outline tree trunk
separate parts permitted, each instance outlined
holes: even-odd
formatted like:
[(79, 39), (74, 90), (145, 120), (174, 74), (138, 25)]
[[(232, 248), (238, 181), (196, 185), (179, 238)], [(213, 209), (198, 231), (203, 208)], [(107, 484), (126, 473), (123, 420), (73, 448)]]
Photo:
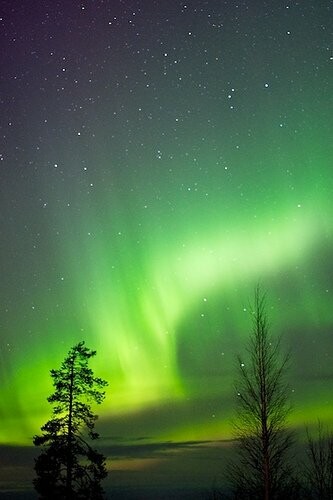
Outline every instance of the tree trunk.
[(72, 432), (73, 434), (72, 427), (73, 398), (74, 376), (74, 365), (75, 357), (73, 357), (70, 372), (70, 379), (69, 398), (68, 421), (67, 446), (67, 456), (66, 479), (66, 499), (69, 500), (72, 498), (72, 472), (73, 468), (72, 451)]

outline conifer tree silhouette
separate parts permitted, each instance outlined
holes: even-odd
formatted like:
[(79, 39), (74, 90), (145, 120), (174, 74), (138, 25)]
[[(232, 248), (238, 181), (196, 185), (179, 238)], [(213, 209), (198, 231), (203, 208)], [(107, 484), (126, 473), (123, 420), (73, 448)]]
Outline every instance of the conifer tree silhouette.
[(81, 342), (72, 347), (58, 370), (51, 370), (51, 375), (55, 391), (47, 400), (53, 405), (53, 417), (41, 427), (43, 434), (34, 436), (33, 443), (42, 447), (42, 452), (35, 462), (35, 470), (37, 476), (34, 480), (34, 485), (41, 499), (64, 499), (68, 500), (81, 499), (103, 499), (103, 490), (100, 483), (107, 475), (104, 456), (89, 445), (89, 440), (96, 440), (99, 436), (94, 429), (97, 415), (93, 414), (90, 403), (94, 402), (100, 404), (106, 395), (102, 389), (108, 384), (105, 380), (95, 377), (88, 365), (89, 360), (97, 353), (85, 347), (85, 342)]

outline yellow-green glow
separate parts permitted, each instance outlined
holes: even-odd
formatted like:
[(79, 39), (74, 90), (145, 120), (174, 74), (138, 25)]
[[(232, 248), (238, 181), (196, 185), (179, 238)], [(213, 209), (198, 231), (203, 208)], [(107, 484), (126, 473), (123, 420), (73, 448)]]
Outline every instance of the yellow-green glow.
[(51, 392), (50, 369), (58, 367), (70, 348), (81, 340), (98, 353), (93, 362), (94, 373), (109, 381), (106, 401), (98, 410), (103, 435), (134, 438), (149, 435), (153, 440), (218, 439), (228, 437), (233, 413), (234, 355), (243, 350), (251, 328), (248, 306), (258, 281), (268, 294), (268, 314), (273, 335), (282, 334), (282, 346), (292, 353), (289, 377), (294, 408), (289, 424), (297, 427), (320, 418), (333, 421), (331, 398), (333, 310), (333, 232), (332, 117), (330, 102), (327, 2), (274, 3), (247, 1), (234, 8), (231, 2), (201, 2), (203, 6), (163, 3), (155, 10), (148, 1), (129, 13), (125, 2), (90, 2), (78, 7), (75, 2), (51, 3), (47, 13), (43, 5), (30, 16), (17, 0), (1, 18), (3, 41), (2, 81), (4, 89), (1, 135), (1, 246), (0, 443), (29, 443), (51, 412), (46, 399)]
[[(98, 260), (76, 274), (77, 288), (84, 298), (86, 309), (83, 315), (82, 332), (75, 332), (75, 339), (87, 336), (94, 339), (94, 346), (98, 352), (96, 368), (100, 375), (110, 380), (107, 403), (101, 411), (101, 416), (143, 410), (173, 399), (186, 402), (194, 388), (185, 383), (179, 364), (178, 345), (182, 335), (181, 326), (197, 303), (207, 303), (207, 297), (219, 293), (228, 293), (228, 307), (241, 336), (248, 332), (248, 318), (244, 315), (239, 317), (231, 312), (235, 309), (242, 310), (247, 296), (238, 297), (237, 288), (243, 285), (248, 291), (256, 279), (268, 280), (275, 277), (277, 266), (281, 271), (300, 268), (315, 250), (323, 228), (315, 217), (285, 214), (271, 226), (270, 219), (258, 229), (256, 223), (237, 230), (225, 229), (217, 223), (214, 233), (201, 242), (199, 237), (187, 241), (179, 248), (169, 247), (169, 252), (158, 260), (153, 259), (143, 267), (134, 287), (129, 286), (122, 290), (123, 283), (113, 281), (108, 269), (109, 262), (107, 245), (97, 247)], [(17, 397), (12, 406), (7, 404), (7, 417), (2, 431), (3, 441), (16, 428), (18, 421), (11, 416), (17, 406), (25, 417), (25, 425), (16, 436), (16, 442), (25, 442), (47, 415), (47, 406), (44, 401), (50, 389), (48, 370), (60, 362), (62, 350), (53, 341), (42, 358), (38, 358), (30, 370), (32, 385), (24, 370), (27, 365), (26, 356), (16, 360), (21, 368), (2, 389), (3, 398), (7, 399), (11, 389)], [(197, 435), (204, 440), (209, 433), (216, 439), (221, 432), (228, 433), (228, 426), (220, 416), (208, 424), (204, 420), (195, 424), (189, 433), (181, 426), (177, 432), (192, 439)], [(299, 307), (316, 327), (318, 308), (310, 302), (311, 293), (306, 299), (306, 289), (296, 301), (298, 315)], [(221, 342), (223, 345), (223, 314), (214, 314), (214, 323), (221, 331)], [(30, 345), (27, 354), (32, 355), (34, 347)], [(67, 349), (68, 343), (62, 341), (63, 350)], [(97, 283), (93, 289), (88, 286), (90, 282)], [(213, 389), (213, 396), (218, 397), (218, 390)], [(232, 378), (228, 375), (228, 383), (232, 384)], [(201, 335), (198, 329), (192, 335)], [(64, 338), (72, 336), (69, 331)], [(235, 287), (236, 293), (229, 293)], [(326, 320), (329, 325), (330, 313)], [(297, 316), (292, 320), (297, 324)]]

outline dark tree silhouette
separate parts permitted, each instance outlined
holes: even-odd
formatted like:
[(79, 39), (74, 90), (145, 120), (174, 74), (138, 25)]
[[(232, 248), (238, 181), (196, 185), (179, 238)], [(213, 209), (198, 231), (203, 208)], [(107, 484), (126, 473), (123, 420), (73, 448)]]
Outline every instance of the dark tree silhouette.
[(318, 422), (317, 438), (313, 438), (310, 434), (309, 430), (307, 430), (307, 436), (308, 440), (307, 449), (307, 456), (308, 460), (306, 464), (306, 474), (312, 498), (320, 500), (333, 500), (333, 434), (325, 430), (321, 422)]
[(288, 453), (292, 445), (292, 435), (286, 429), (286, 421), (290, 408), (288, 401), (288, 386), (285, 381), (285, 374), (289, 357), (281, 355), (280, 340), (273, 339), (269, 331), (266, 309), (266, 298), (257, 285), (254, 297), (254, 303), (252, 309), (253, 327), (249, 340), (246, 359), (237, 356), (239, 379), (236, 387), (237, 393), (237, 415), (234, 426), (234, 436), (237, 441), (237, 459), (230, 464), (228, 474), (234, 493), (234, 498), (271, 500), (297, 497), (292, 493), (293, 489), (291, 482), (291, 470), (288, 459)]
[(51, 375), (55, 391), (47, 400), (53, 405), (53, 417), (41, 428), (43, 435), (34, 437), (33, 441), (36, 446), (42, 446), (42, 452), (35, 462), (35, 469), (37, 476), (34, 480), (34, 486), (42, 499), (103, 499), (103, 491), (100, 484), (102, 479), (107, 475), (104, 456), (90, 446), (89, 441), (95, 440), (100, 436), (95, 432), (94, 427), (97, 416), (91, 412), (91, 402), (100, 403), (104, 400), (105, 393), (102, 389), (106, 386), (107, 382), (94, 376), (93, 372), (88, 366), (89, 360), (97, 353), (85, 347), (84, 342), (80, 342), (72, 348), (58, 370), (51, 370)]

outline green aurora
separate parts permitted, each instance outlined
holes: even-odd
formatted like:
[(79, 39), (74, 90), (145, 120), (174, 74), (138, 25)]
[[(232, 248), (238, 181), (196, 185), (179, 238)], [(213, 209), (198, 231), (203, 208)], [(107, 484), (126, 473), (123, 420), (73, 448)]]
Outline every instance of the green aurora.
[[(113, 437), (134, 440), (148, 436), (152, 441), (229, 440), (234, 406), (235, 355), (244, 350), (251, 327), (250, 304), (258, 281), (268, 294), (268, 313), (273, 334), (282, 336), (282, 347), (291, 352), (289, 379), (292, 406), (290, 425), (298, 429), (319, 419), (332, 425), (333, 289), (333, 226), (332, 121), (327, 28), (328, 2), (305, 2), (290, 7), (272, 6), (265, 18), (261, 2), (243, 2), (239, 12), (216, 1), (185, 7), (178, 3), (173, 12), (164, 1), (154, 12), (147, 6), (136, 10), (136, 35), (127, 19), (130, 15), (121, 3), (78, 12), (73, 4), (62, 7), (65, 17), (50, 7), (50, 39), (41, 30), (44, 6), (25, 25), (23, 11), (15, 10), (2, 62), (5, 85), (5, 142), (1, 165), (1, 249), (0, 442), (4, 445), (28, 445), (51, 413), (46, 399), (51, 391), (50, 369), (58, 367), (70, 348), (81, 340), (97, 352), (93, 371), (109, 382), (106, 401), (98, 410), (100, 432), (112, 449)], [(17, 34), (17, 45), (10, 41)]]
[[(28, 444), (31, 436), (46, 418), (48, 410), (45, 400), (50, 390), (49, 369), (58, 365), (70, 346), (82, 338), (97, 349), (96, 372), (111, 381), (107, 400), (100, 417), (111, 422), (115, 415), (134, 414), (172, 402), (186, 407), (193, 398), (204, 405), (207, 398), (220, 408), (220, 418), (211, 423), (202, 416), (189, 434), (193, 438), (212, 437), (229, 437), (226, 419), (230, 419), (230, 402), (233, 380), (233, 357), (242, 347), (250, 328), (248, 305), (255, 284), (259, 279), (269, 291), (270, 316), (274, 332), (285, 334), (286, 347), (290, 347), (289, 333), (293, 333), (295, 344), (302, 338), (306, 350), (306, 335), (312, 336), (332, 327), (332, 308), (330, 280), (325, 253), (332, 250), (332, 226), (326, 215), (332, 211), (330, 176), (327, 158), (316, 162), (316, 175), (295, 192), (294, 184), (277, 184), (269, 170), (251, 179), (245, 206), (235, 207), (229, 200), (226, 211), (223, 192), (206, 206), (205, 192), (176, 193), (172, 213), (162, 210), (158, 215), (148, 207), (138, 214), (128, 208), (127, 203), (121, 204), (121, 231), (112, 230), (113, 212), (107, 196), (97, 199), (74, 221), (60, 220), (59, 225), (65, 233), (54, 253), (57, 282), (54, 290), (37, 290), (31, 298), (32, 305), (28, 318), (15, 313), (10, 324), (15, 331), (28, 332), (24, 352), (10, 352), (10, 365), (3, 373), (4, 379), (1, 389), (2, 418), (1, 439), (4, 443)], [(314, 390), (310, 379), (300, 399), (295, 394), (298, 410), (292, 418), (297, 426), (317, 417), (332, 418), (333, 410), (326, 399), (330, 389), (329, 380), (323, 380), (308, 402), (308, 394)], [(183, 436), (189, 432), (181, 421), (174, 428), (160, 429), (158, 433)], [(277, 195), (268, 202), (266, 189), (255, 187), (264, 182), (274, 185)], [(326, 376), (327, 367), (324, 361), (316, 367), (316, 378)], [(292, 368), (294, 385), (298, 385), (302, 366)], [(312, 144), (303, 144), (303, 153), (306, 146), (311, 159)]]

